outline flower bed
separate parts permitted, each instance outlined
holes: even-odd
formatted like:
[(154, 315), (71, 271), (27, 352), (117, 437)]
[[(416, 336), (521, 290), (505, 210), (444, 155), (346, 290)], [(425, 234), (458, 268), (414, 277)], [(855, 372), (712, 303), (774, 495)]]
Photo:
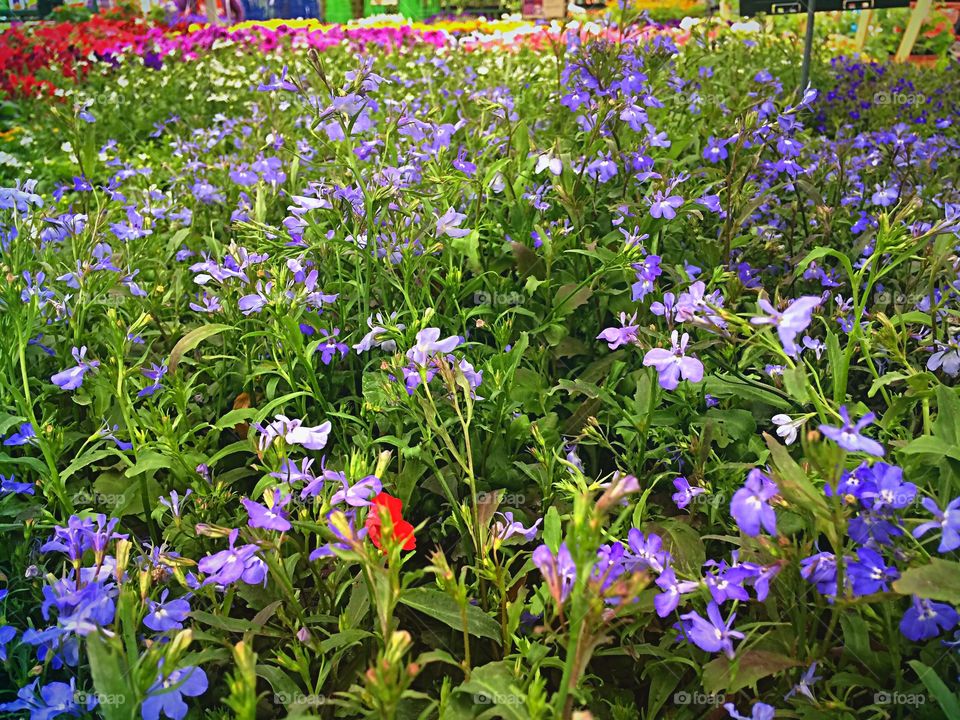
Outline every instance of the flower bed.
[(14, 107), (21, 124), (0, 136), (0, 449), (0, 520), (9, 544), (0, 562), (0, 711), (15, 717), (238, 717), (775, 718), (956, 717), (960, 511), (959, 141), (957, 76), (840, 58), (813, 66), (814, 89), (798, 92), (795, 39), (701, 23), (676, 30), (588, 25), (409, 27), (383, 23), (333, 28), (303, 23), (131, 32), (53, 98), (20, 98)]

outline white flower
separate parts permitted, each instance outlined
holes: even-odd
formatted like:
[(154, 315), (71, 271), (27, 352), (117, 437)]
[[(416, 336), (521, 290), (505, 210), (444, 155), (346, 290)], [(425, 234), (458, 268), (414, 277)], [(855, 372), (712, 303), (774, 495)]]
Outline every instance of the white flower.
[(783, 439), (786, 445), (790, 445), (795, 442), (799, 429), (802, 424), (802, 420), (794, 420), (785, 414), (777, 414), (770, 419), (777, 426), (776, 434)]
[(753, 20), (745, 22), (737, 22), (732, 24), (730, 29), (734, 32), (744, 32), (755, 33), (761, 31), (761, 25), (756, 21)]

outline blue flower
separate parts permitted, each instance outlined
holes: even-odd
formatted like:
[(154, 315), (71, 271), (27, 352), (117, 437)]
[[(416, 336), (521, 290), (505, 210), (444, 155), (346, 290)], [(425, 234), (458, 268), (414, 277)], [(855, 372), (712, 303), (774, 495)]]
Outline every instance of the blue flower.
[(0, 626), (0, 660), (5, 662), (8, 658), (7, 645), (17, 635), (17, 629), (12, 626), (6, 625), (4, 626)]
[(62, 682), (52, 682), (39, 688), (39, 695), (37, 689), (39, 678), (32, 683), (20, 689), (15, 701), (0, 704), (0, 712), (11, 713), (23, 711), (29, 711), (30, 720), (52, 720), (65, 714), (75, 717), (81, 717), (95, 707), (97, 703), (96, 696), (92, 694), (87, 695), (87, 700), (83, 704), (76, 702), (79, 697), (73, 678), (69, 684)]
[(208, 680), (203, 668), (193, 666), (172, 671), (165, 679), (161, 673), (148, 692), (141, 709), (143, 720), (159, 720), (161, 713), (171, 720), (182, 720), (188, 712), (188, 707), (182, 697), (195, 697), (203, 695), (208, 690)]
[(182, 629), (184, 621), (190, 613), (191, 609), (187, 598), (179, 598), (166, 602), (168, 590), (164, 589), (158, 603), (149, 599), (149, 613), (144, 617), (143, 624), (155, 632), (164, 632), (174, 629)]
[(75, 347), (72, 350), (73, 357), (77, 364), (76, 366), (64, 370), (52, 376), (50, 381), (64, 390), (75, 390), (80, 388), (84, 379), (85, 374), (90, 371), (99, 366), (99, 361), (86, 361), (85, 358), (87, 348), (84, 346), (79, 349)]
[(839, 411), (841, 417), (843, 421), (843, 426), (839, 428), (823, 424), (819, 426), (820, 433), (834, 441), (842, 448), (850, 452), (864, 452), (871, 455), (882, 457), (884, 453), (883, 447), (876, 441), (861, 435), (860, 431), (868, 425), (874, 422), (876, 416), (872, 412), (865, 415), (854, 424), (849, 415), (846, 406), (842, 406)]
[(767, 502), (779, 492), (778, 487), (765, 475), (758, 469), (752, 469), (748, 475), (744, 487), (737, 491), (731, 500), (730, 507), (731, 514), (743, 532), (752, 537), (760, 533), (761, 527), (771, 534), (776, 534), (776, 514)]
[(12, 434), (3, 441), (3, 446), (21, 446), (32, 442), (36, 436), (35, 432), (30, 422), (26, 422), (21, 424), (17, 432)]
[(727, 620), (723, 619), (718, 604), (711, 601), (707, 607), (707, 620), (694, 611), (680, 616), (683, 623), (683, 631), (687, 638), (701, 649), (711, 653), (723, 651), (728, 658), (732, 659), (734, 655), (733, 640), (743, 638), (744, 634), (732, 629), (735, 613), (731, 614)]
[(0, 473), (0, 497), (9, 494), (18, 494), (35, 495), (35, 485), (31, 482), (19, 482), (15, 480), (14, 474), (8, 478)]
[(940, 528), (942, 533), (938, 552), (943, 553), (952, 551), (960, 547), (960, 496), (949, 503), (942, 512), (932, 498), (925, 498), (921, 501), (924, 508), (928, 510), (933, 516), (934, 520), (923, 523), (913, 530), (913, 536), (919, 538), (931, 530)]
[(937, 636), (943, 631), (948, 631), (955, 627), (960, 620), (960, 616), (954, 608), (949, 605), (914, 596), (911, 607), (906, 611), (900, 623), (901, 633), (907, 638), (913, 641), (927, 640)]
[(870, 547), (862, 547), (857, 551), (858, 560), (848, 563), (848, 573), (852, 581), (852, 587), (854, 595), (865, 595), (888, 590), (888, 582), (899, 578), (899, 573), (894, 567), (886, 565), (881, 555)]

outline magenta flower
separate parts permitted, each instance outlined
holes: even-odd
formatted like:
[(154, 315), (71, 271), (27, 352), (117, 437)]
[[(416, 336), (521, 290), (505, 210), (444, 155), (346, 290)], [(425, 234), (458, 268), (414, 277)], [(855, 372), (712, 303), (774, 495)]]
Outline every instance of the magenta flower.
[(672, 350), (657, 348), (651, 349), (645, 354), (643, 362), (644, 366), (652, 366), (657, 369), (659, 385), (667, 390), (673, 390), (677, 388), (681, 378), (695, 384), (702, 380), (704, 372), (704, 366), (697, 358), (685, 356), (685, 350), (689, 341), (689, 336), (686, 332), (678, 340), (678, 331), (674, 330), (671, 336)]
[(876, 415), (870, 411), (854, 424), (851, 419), (846, 406), (841, 406), (839, 413), (843, 421), (843, 426), (838, 428), (823, 424), (819, 426), (820, 432), (826, 437), (834, 441), (842, 448), (850, 452), (864, 452), (871, 455), (882, 457), (885, 453), (883, 447), (876, 441), (859, 434), (862, 429), (874, 422)]
[(78, 365), (64, 370), (52, 376), (51, 381), (63, 390), (75, 390), (81, 387), (85, 374), (99, 366), (99, 361), (92, 360), (86, 362), (85, 357), (87, 348), (84, 346), (79, 349), (75, 347), (72, 350), (72, 356)]

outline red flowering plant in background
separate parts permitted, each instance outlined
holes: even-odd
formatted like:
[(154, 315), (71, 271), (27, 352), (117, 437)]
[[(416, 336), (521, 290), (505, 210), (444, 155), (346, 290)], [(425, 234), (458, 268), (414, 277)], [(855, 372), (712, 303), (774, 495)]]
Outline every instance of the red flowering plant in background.
[[(388, 543), (396, 542), (400, 544), (403, 550), (414, 550), (416, 546), (416, 540), (413, 526), (401, 517), (402, 505), (401, 500), (382, 491), (373, 499), (373, 503), (365, 521), (365, 527), (371, 540), (378, 549), (384, 550), (384, 540)], [(389, 524), (384, 526), (384, 519), (389, 519)]]
[[(53, 93), (56, 81), (53, 72), (65, 79), (76, 81), (82, 79), (96, 61), (109, 61), (119, 49), (132, 45), (135, 39), (147, 33), (152, 25), (128, 11), (113, 11), (97, 15), (84, 22), (43, 22), (27, 26), (15, 25), (0, 34), (0, 65), (3, 69), (0, 79), (0, 96), (18, 97)], [(45, 74), (50, 77), (37, 77)]]

